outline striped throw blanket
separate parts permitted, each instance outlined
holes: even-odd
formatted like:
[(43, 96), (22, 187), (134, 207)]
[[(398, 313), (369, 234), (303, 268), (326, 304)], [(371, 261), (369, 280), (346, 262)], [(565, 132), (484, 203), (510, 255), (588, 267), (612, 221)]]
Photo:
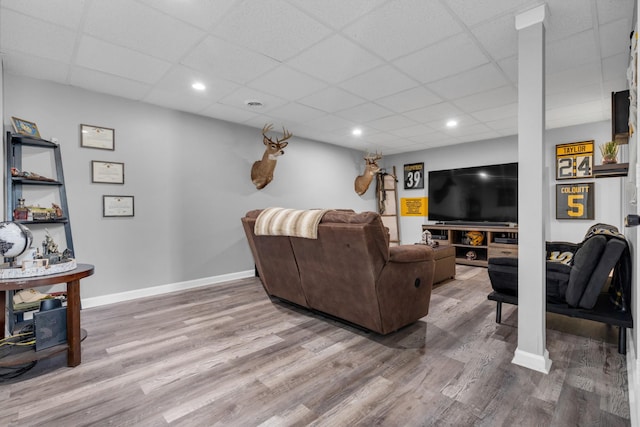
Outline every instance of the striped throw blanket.
[(317, 228), (323, 216), (329, 209), (298, 210), (274, 207), (264, 209), (259, 215), (256, 220), (254, 231), (255, 235), (278, 235), (299, 237), (311, 239), (317, 239)]

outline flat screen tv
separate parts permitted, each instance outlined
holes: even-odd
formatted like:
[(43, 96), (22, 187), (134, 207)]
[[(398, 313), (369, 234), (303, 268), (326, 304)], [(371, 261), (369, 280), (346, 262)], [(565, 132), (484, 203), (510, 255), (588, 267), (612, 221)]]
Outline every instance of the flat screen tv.
[(429, 220), (449, 222), (465, 222), (518, 223), (518, 163), (513, 163), (435, 171), (430, 171), (428, 177), (428, 216)]

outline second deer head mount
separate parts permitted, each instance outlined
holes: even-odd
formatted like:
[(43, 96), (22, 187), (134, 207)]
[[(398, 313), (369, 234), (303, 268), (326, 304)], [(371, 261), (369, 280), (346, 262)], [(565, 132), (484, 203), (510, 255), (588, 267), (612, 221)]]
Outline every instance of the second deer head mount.
[(273, 177), (273, 173), (277, 162), (277, 158), (284, 154), (284, 149), (288, 144), (287, 140), (294, 135), (289, 132), (283, 127), (283, 134), (282, 138), (277, 138), (275, 142), (271, 138), (266, 135), (272, 128), (272, 124), (267, 124), (262, 128), (263, 142), (266, 147), (262, 159), (253, 163), (251, 171), (251, 178), (253, 183), (257, 189), (262, 189), (272, 181)]
[(363, 195), (367, 190), (374, 176), (381, 170), (377, 163), (378, 160), (382, 159), (382, 154), (378, 154), (376, 151), (375, 155), (368, 154), (364, 156), (365, 164), (365, 170), (363, 174), (358, 176), (355, 180), (354, 185), (355, 192), (359, 195)]

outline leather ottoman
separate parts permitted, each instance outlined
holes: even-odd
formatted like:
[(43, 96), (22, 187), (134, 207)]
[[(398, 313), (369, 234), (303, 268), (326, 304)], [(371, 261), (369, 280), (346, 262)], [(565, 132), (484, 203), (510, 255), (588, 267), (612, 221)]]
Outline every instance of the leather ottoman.
[(435, 261), (434, 284), (449, 279), (455, 278), (455, 247), (447, 245), (441, 245), (433, 248), (434, 257)]

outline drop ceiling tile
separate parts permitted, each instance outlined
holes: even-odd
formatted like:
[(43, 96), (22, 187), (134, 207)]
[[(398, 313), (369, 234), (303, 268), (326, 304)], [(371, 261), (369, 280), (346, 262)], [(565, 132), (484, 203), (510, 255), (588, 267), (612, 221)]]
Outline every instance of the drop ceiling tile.
[(250, 82), (248, 85), (253, 88), (285, 98), (289, 100), (296, 100), (326, 87), (327, 84), (291, 68), (285, 65), (281, 65)]
[(507, 84), (507, 80), (494, 64), (487, 64), (451, 77), (443, 79), (427, 85), (429, 89), (446, 99), (452, 100), (503, 86)]
[(326, 112), (297, 103), (291, 103), (275, 108), (269, 111), (269, 115), (275, 117), (279, 118), (284, 122), (296, 122), (303, 123), (327, 115)]
[(366, 15), (344, 29), (343, 33), (387, 60), (402, 56), (449, 37), (462, 31), (458, 23), (450, 13), (439, 2), (419, 0), (405, 0), (403, 1), (390, 1)]
[(212, 32), (217, 36), (273, 58), (279, 61), (283, 61), (307, 49), (312, 45), (331, 34), (332, 30), (299, 10), (292, 7), (283, 0), (242, 1), (230, 11), (222, 22)]
[(60, 26), (40, 21), (30, 17), (8, 10), (4, 10), (0, 14), (0, 52), (15, 52), (22, 55), (31, 55), (54, 60), (60, 62), (70, 62), (73, 53), (76, 37), (74, 32)]
[(217, 24), (230, 9), (235, 4), (239, 3), (239, 0), (220, 0), (192, 1), (185, 5), (184, 2), (172, 0), (138, 0), (148, 6), (159, 10), (168, 15), (198, 27), (205, 30), (210, 30)]
[[(92, 2), (87, 15), (84, 27), (86, 33), (102, 40), (164, 60), (175, 61), (179, 59), (205, 35), (203, 31), (139, 3), (128, 0), (111, 0), (107, 2)], [(127, 14), (122, 14), (121, 10), (126, 10)]]
[(470, 114), (472, 117), (481, 122), (490, 122), (504, 119), (509, 118), (517, 118), (518, 112), (518, 105), (516, 101), (514, 103), (492, 108), (480, 110)]
[(319, 21), (335, 29), (340, 29), (349, 23), (366, 14), (373, 9), (384, 2), (386, 0), (348, 0), (350, 1), (338, 0), (306, 1), (294, 1), (290, 3), (311, 15)]
[(597, 58), (598, 54), (596, 44), (594, 43), (595, 37), (593, 30), (588, 30), (561, 40), (547, 43), (546, 54), (546, 73), (554, 73), (588, 63), (593, 61), (593, 58)]
[(398, 59), (393, 62), (398, 68), (422, 83), (429, 83), (485, 64), (490, 61), (486, 56), (466, 34), (459, 34), (407, 56)]
[(590, 5), (585, 5), (584, 0), (548, 0), (548, 7), (549, 13), (544, 25), (547, 30), (545, 37), (548, 42), (556, 41), (592, 28), (594, 22)]
[(252, 111), (252, 107), (246, 106), (246, 101), (251, 100), (257, 100), (262, 102), (263, 106), (257, 109), (253, 109), (256, 114), (267, 113), (273, 109), (286, 104), (287, 100), (260, 91), (245, 87), (240, 87), (239, 89), (226, 96), (219, 101), (219, 103), (233, 107), (246, 109)]
[(348, 91), (358, 95), (368, 100), (374, 100), (386, 96), (417, 86), (417, 82), (389, 65), (384, 65), (352, 78), (338, 85)]
[(447, 0), (446, 4), (453, 10), (466, 25), (471, 26), (480, 22), (494, 19), (507, 12), (516, 12), (520, 13), (540, 4), (540, 1), (530, 0), (475, 0), (472, 7), (467, 0)]
[(487, 126), (504, 136), (509, 135), (514, 135), (518, 133), (518, 119), (517, 115), (515, 116), (502, 118), (502, 119), (493, 120), (485, 122)]
[(632, 26), (630, 18), (625, 18), (620, 20), (616, 21), (600, 26), (599, 30), (601, 54), (603, 57), (607, 57), (630, 52), (630, 46), (631, 42), (629, 36)]
[(509, 81), (513, 83), (517, 83), (518, 79), (518, 59), (517, 55), (499, 61), (497, 63), (499, 67), (509, 80)]
[(69, 64), (35, 56), (23, 55), (17, 53), (9, 56), (3, 60), (3, 67), (4, 71), (11, 74), (35, 78), (42, 80), (48, 80), (64, 84), (68, 84), (67, 79), (70, 69)]
[[(545, 100), (547, 109), (551, 109), (567, 105), (580, 104), (602, 100), (603, 96), (602, 85), (598, 83), (591, 85), (581, 86), (560, 92), (554, 92), (548, 91)], [(609, 96), (606, 93), (604, 95)]]
[(305, 105), (328, 112), (332, 112), (350, 108), (365, 102), (365, 100), (336, 87), (329, 87), (300, 99), (299, 102)]
[(586, 64), (579, 67), (572, 68), (554, 73), (547, 73), (545, 80), (546, 89), (547, 93), (559, 93), (569, 91), (581, 87), (601, 83), (602, 79), (601, 68), (601, 63), (599, 61)]
[(200, 114), (210, 117), (231, 122), (239, 123), (247, 121), (258, 116), (256, 113), (250, 110), (237, 108), (226, 105), (216, 103), (207, 107), (200, 112)]
[(317, 129), (321, 131), (328, 132), (334, 131), (340, 129), (344, 129), (353, 127), (355, 123), (333, 115), (328, 115), (315, 119), (305, 123), (306, 127)]
[(71, 85), (97, 92), (104, 93), (129, 99), (140, 100), (152, 87), (147, 84), (94, 70), (78, 67), (73, 67), (70, 72), (69, 81)]
[(433, 134), (434, 130), (429, 127), (425, 125), (420, 124), (418, 125), (409, 126), (389, 131), (390, 134), (403, 138), (413, 138)]
[(339, 35), (335, 35), (311, 47), (298, 56), (288, 61), (288, 65), (298, 70), (316, 77), (324, 81), (335, 84), (371, 69), (382, 64), (381, 60), (352, 42)]
[[(451, 116), (447, 117), (447, 120), (440, 119), (424, 123), (429, 127), (435, 131), (442, 132), (448, 135), (456, 135), (452, 132), (459, 132), (459, 129), (464, 128), (468, 128), (482, 123), (470, 115), (464, 114), (458, 114), (460, 115)], [(450, 128), (446, 126), (446, 122), (449, 119), (453, 119), (458, 122), (458, 126), (455, 128)]]
[(620, 70), (623, 70), (627, 68), (630, 62), (630, 56), (628, 53), (624, 53), (604, 58), (602, 61), (602, 72), (604, 81), (616, 80), (620, 78)]
[(383, 131), (389, 131), (398, 129), (406, 127), (414, 126), (418, 123), (410, 119), (399, 115), (391, 116), (367, 122), (366, 125), (378, 130)]
[[(404, 113), (403, 115), (421, 123), (427, 123), (437, 121), (443, 125), (446, 120), (460, 116), (464, 114), (460, 109), (453, 104), (448, 102), (444, 102)], [(439, 123), (438, 127), (440, 127)]]
[(85, 4), (84, 1), (68, 0), (29, 1), (13, 1), (3, 0), (1, 4), (3, 8), (7, 8), (46, 22), (51, 23), (74, 30), (80, 25), (81, 19)]
[(184, 65), (188, 66), (204, 73), (209, 73), (214, 76), (222, 78), (238, 83), (243, 84), (278, 66), (278, 62), (263, 55), (243, 49), (226, 41), (212, 37), (208, 37), (196, 46), (181, 62)]
[(511, 85), (507, 85), (499, 88), (479, 93), (455, 100), (453, 103), (461, 110), (468, 113), (489, 109), (511, 103), (517, 102), (517, 89)]
[(634, 0), (599, 0), (595, 2), (598, 15), (598, 20), (601, 25), (610, 22), (617, 20), (621, 18), (629, 17), (632, 10), (634, 10)]
[(148, 103), (191, 113), (198, 113), (211, 104), (211, 101), (206, 98), (195, 95), (187, 92), (179, 93), (172, 91), (168, 91), (157, 88), (154, 88), (151, 92), (144, 97), (143, 101)]
[(491, 134), (495, 137), (500, 136), (483, 123), (478, 123), (473, 125), (463, 126), (459, 126), (455, 128), (451, 129), (444, 130), (444, 132), (450, 135), (458, 138), (462, 138), (470, 136), (477, 136), (481, 134)]
[(334, 113), (335, 115), (354, 122), (362, 123), (392, 115), (393, 112), (372, 102), (358, 105), (354, 107)]
[(76, 58), (77, 65), (103, 72), (145, 83), (155, 84), (170, 67), (170, 63), (118, 46), (87, 36), (82, 36)]
[(480, 24), (470, 29), (472, 34), (476, 37), (486, 51), (496, 60), (502, 59), (517, 54), (518, 46), (517, 31), (515, 27), (515, 16), (510, 13), (505, 15)]
[(429, 90), (421, 86), (419, 86), (399, 93), (376, 100), (376, 103), (396, 112), (401, 113), (421, 108), (441, 102), (441, 98)]
[[(179, 65), (175, 65), (158, 81), (154, 91), (157, 90), (167, 94), (172, 93), (178, 96), (183, 96), (183, 94), (189, 94), (199, 99), (209, 100), (209, 103), (214, 102), (240, 88), (238, 84), (206, 74), (190, 68)], [(206, 86), (205, 91), (197, 91), (191, 87), (195, 82), (200, 82)]]

